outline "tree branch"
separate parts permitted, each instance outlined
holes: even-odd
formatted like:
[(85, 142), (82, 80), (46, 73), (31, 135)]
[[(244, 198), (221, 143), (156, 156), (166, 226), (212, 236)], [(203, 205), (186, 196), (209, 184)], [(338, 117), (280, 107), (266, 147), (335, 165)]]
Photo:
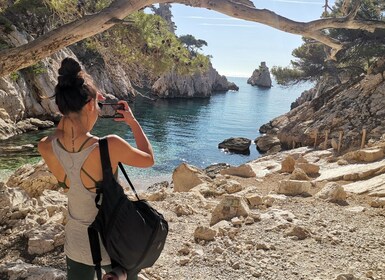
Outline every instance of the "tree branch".
[[(293, 21), (268, 10), (255, 8), (252, 2), (248, 0), (155, 0), (117, 0), (97, 14), (85, 16), (80, 19), (51, 31), (27, 44), (0, 52), (0, 77), (17, 70), (31, 65), (63, 48), (89, 37), (102, 32), (118, 23), (130, 14), (154, 3), (178, 3), (190, 6), (210, 9), (232, 17), (263, 24), (285, 32), (295, 34), (314, 39), (322, 43), (331, 48), (334, 55), (343, 48), (342, 44), (336, 40), (327, 36), (322, 30), (332, 28), (360, 29), (372, 32), (377, 28), (385, 29), (385, 22), (373, 21), (362, 21), (353, 19), (350, 14), (343, 18), (331, 18), (315, 20), (307, 23)], [(356, 9), (352, 9), (355, 15)]]

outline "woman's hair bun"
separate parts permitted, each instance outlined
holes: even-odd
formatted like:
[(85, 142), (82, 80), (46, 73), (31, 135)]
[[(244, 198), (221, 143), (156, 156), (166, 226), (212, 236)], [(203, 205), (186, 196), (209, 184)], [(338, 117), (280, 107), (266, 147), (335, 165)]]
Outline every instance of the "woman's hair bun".
[(58, 71), (59, 75), (58, 80), (58, 85), (61, 87), (80, 87), (84, 84), (84, 80), (83, 78), (79, 76), (79, 74), (82, 70), (79, 63), (75, 60), (73, 58), (67, 57), (62, 61), (60, 69)]
[(72, 76), (76, 77), (78, 73), (82, 70), (79, 63), (75, 60), (73, 58), (67, 57), (62, 61), (61, 66), (58, 72), (60, 74), (58, 75), (67, 76)]

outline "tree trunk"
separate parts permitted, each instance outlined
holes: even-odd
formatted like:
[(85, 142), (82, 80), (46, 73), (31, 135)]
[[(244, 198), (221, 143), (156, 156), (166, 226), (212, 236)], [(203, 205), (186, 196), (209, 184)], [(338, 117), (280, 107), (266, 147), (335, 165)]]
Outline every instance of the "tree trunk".
[(255, 8), (252, 2), (247, 0), (176, 0), (172, 1), (168, 0), (116, 0), (108, 7), (96, 14), (85, 16), (80, 19), (51, 31), (27, 44), (0, 52), (0, 76), (4, 76), (22, 68), (30, 66), (61, 49), (89, 37), (102, 32), (118, 23), (127, 16), (132, 13), (155, 3), (179, 3), (195, 7), (206, 8), (212, 10), (237, 18), (264, 24), (285, 32), (291, 33), (314, 39), (322, 43), (331, 48), (331, 53), (330, 57), (334, 58), (337, 52), (344, 47), (341, 43), (329, 37), (322, 31), (329, 28), (363, 29), (372, 32), (377, 28), (385, 28), (385, 23), (377, 21), (364, 21), (356, 20), (350, 16), (339, 18), (320, 19), (306, 23), (293, 21), (284, 17), (280, 16), (269, 10)]

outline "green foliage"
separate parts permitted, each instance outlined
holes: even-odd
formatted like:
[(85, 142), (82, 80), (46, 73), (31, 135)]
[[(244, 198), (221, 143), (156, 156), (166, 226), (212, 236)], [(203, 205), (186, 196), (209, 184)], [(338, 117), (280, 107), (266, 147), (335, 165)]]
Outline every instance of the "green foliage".
[(185, 45), (192, 55), (196, 55), (198, 52), (198, 50), (201, 50), (203, 46), (207, 46), (207, 42), (203, 40), (199, 39), (196, 39), (193, 35), (187, 34), (188, 35), (183, 35), (179, 37), (179, 40)]
[(44, 64), (41, 61), (37, 63), (28, 68), (34, 75), (37, 75), (42, 74), (47, 72), (47, 70)]
[(0, 16), (0, 25), (4, 27), (4, 32), (9, 33), (12, 31), (12, 22), (5, 17), (1, 15)]
[(303, 73), (299, 70), (287, 67), (273, 66), (271, 70), (271, 72), (274, 76), (278, 84), (283, 85), (288, 85), (302, 78)]
[(38, 16), (43, 16), (48, 14), (48, 10), (46, 6), (43, 2), (42, 0), (16, 0), (14, 4), (7, 9), (12, 13), (19, 14), (24, 14), (32, 13)]
[(109, 57), (124, 63), (126, 65), (130, 65), (132, 72), (143, 71), (148, 72), (149, 75), (156, 76), (172, 69), (182, 74), (186, 74), (207, 69), (209, 62), (207, 57), (200, 54), (192, 55), (183, 45), (174, 34), (169, 31), (168, 24), (160, 17), (156, 15), (146, 14), (142, 12), (138, 12), (131, 15), (128, 19), (133, 22), (130, 26), (118, 25), (102, 33), (94, 39), (90, 39), (87, 43), (88, 48), (96, 49), (102, 53), (104, 57)]
[(14, 72), (13, 71), (10, 75), (11, 80), (15, 82), (20, 78), (20, 75), (18, 71)]
[[(304, 44), (293, 51), (293, 55), (296, 59), (291, 62), (291, 67), (279, 69), (277, 68), (273, 75), (280, 75), (276, 79), (285, 83), (303, 80), (316, 80), (323, 76), (328, 76), (342, 78), (347, 78), (354, 77), (366, 72), (370, 65), (380, 57), (385, 57), (385, 31), (377, 29), (373, 33), (362, 30), (338, 29), (329, 29), (324, 31), (333, 38), (343, 43), (344, 49), (339, 51), (336, 62), (330, 63), (327, 56), (328, 49), (321, 44), (308, 39), (304, 39)], [(363, 0), (357, 14), (356, 18), (360, 20), (373, 20), (384, 21), (385, 2), (382, 0)], [(354, 2), (353, 0), (347, 11), (343, 10), (343, 0), (337, 0), (332, 12), (323, 15), (323, 17), (343, 17), (352, 9)], [(301, 74), (298, 78), (297, 73), (293, 74), (291, 70), (297, 70)]]

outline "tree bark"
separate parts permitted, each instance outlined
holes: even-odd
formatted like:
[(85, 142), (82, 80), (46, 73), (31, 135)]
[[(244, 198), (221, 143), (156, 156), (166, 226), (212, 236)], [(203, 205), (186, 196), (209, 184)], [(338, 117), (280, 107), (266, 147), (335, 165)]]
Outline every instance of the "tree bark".
[(331, 58), (334, 58), (337, 52), (343, 48), (343, 44), (336, 40), (327, 36), (324, 30), (331, 28), (360, 29), (372, 32), (377, 28), (385, 29), (385, 22), (375, 21), (360, 21), (348, 16), (341, 18), (331, 18), (321, 19), (309, 22), (297, 22), (286, 18), (266, 9), (257, 9), (250, 0), (245, 0), (131, 0), (116, 0), (108, 7), (98, 13), (93, 15), (89, 15), (51, 31), (40, 37), (24, 45), (0, 52), (0, 76), (4, 76), (22, 68), (30, 66), (61, 49), (110, 28), (132, 13), (152, 4), (159, 3), (176, 3), (213, 10), (229, 16), (245, 20), (264, 24), (282, 31), (314, 39), (322, 43), (331, 48)]

